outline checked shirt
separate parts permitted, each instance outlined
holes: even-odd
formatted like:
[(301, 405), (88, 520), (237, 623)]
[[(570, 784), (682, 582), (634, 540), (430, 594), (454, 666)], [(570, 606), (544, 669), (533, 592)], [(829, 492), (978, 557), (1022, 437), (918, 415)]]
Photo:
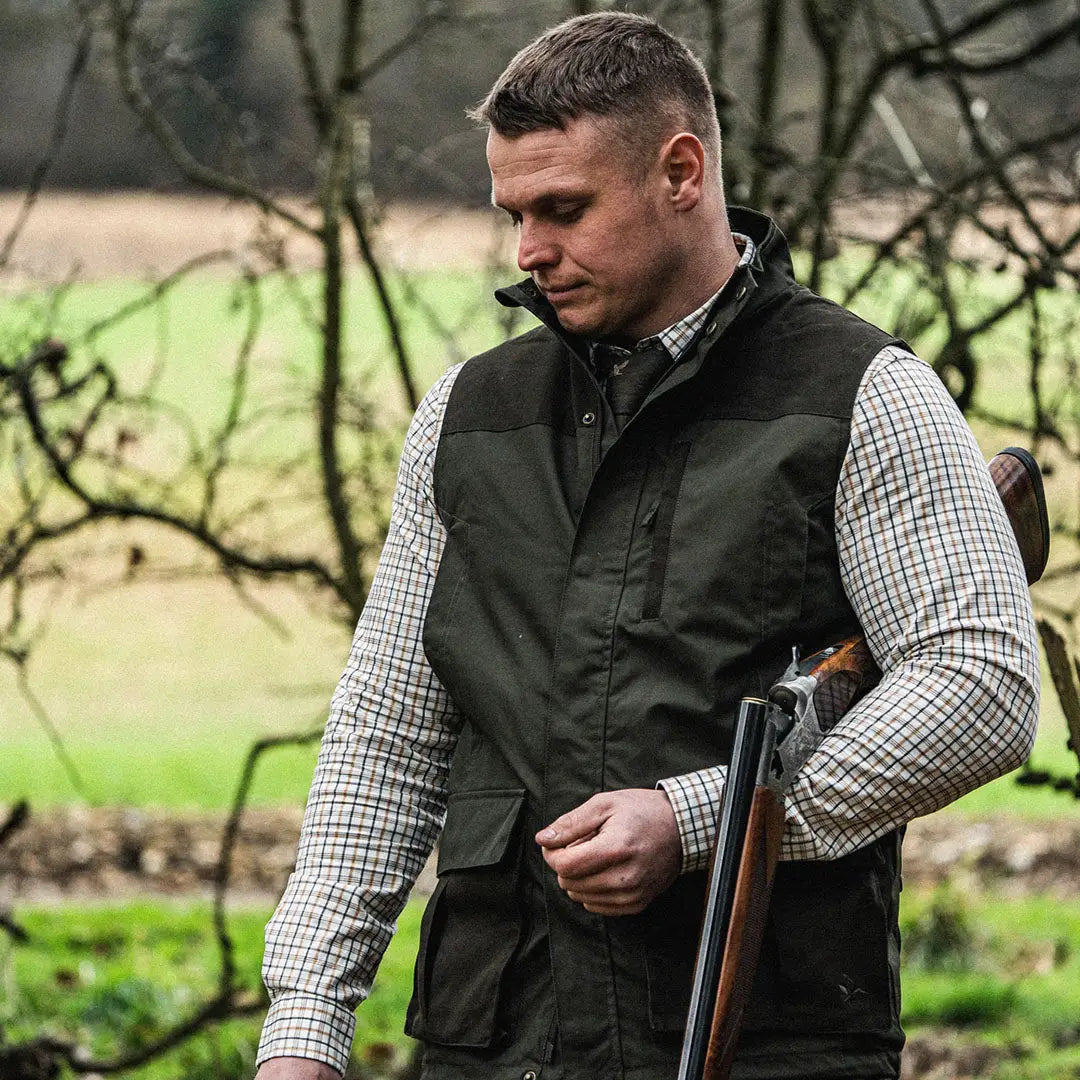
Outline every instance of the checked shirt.
[[(913, 818), (933, 811), (1024, 761), (1034, 736), (1038, 697), (1038, 657), (1027, 586), (1015, 541), (973, 436), (933, 370), (899, 347), (887, 347), (871, 362), (860, 385), (835, 500), (836, 535), (843, 585), (884, 677), (878, 687), (841, 720), (798, 776), (789, 797), (782, 858), (823, 860), (842, 857)], [(456, 731), (455, 706), (428, 666), (421, 643), (424, 617), (445, 539), (432, 497), (432, 473), (443, 415), (459, 367), (440, 378), (418, 409), (405, 441), (386, 544), (331, 709), (303, 825), (296, 869), (269, 927), (263, 974), (272, 999), (258, 1057), (297, 1056), (318, 1059), (344, 1071), (353, 1037), (353, 1008), (366, 996), (402, 905), (438, 836), (444, 815), (444, 789)], [(682, 839), (684, 872), (707, 863), (725, 780), (723, 767), (661, 780), (674, 809)], [(713, 301), (658, 337), (676, 363)]]

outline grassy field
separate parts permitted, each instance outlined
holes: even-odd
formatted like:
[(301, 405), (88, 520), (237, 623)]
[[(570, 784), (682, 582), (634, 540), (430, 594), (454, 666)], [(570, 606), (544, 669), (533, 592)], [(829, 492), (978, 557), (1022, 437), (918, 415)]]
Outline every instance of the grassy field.
[(950, 1029), (956, 1041), (985, 1046), (1001, 1054), (1003, 1061), (985, 1075), (1000, 1080), (1053, 1080), (1076, 1076), (1080, 1058), (1080, 952), (1080, 905), (1046, 898), (963, 897), (946, 887), (932, 892), (905, 891), (902, 897), (902, 930), (904, 942), (903, 1011), (905, 1027), (913, 1036), (923, 1029)]
[[(81, 794), (55, 754), (10, 665), (0, 663), (0, 799), (29, 796), (37, 806), (78, 801), (213, 809), (228, 804), (246, 747), (255, 737), (310, 728), (320, 722), (348, 648), (349, 629), (287, 589), (259, 588), (253, 598), (274, 616), (272, 622), (239, 600), (221, 579), (162, 579), (149, 572), (121, 585), (132, 535), (152, 554), (183, 562), (186, 555), (173, 538), (116, 528), (76, 555), (80, 570), (63, 590), (42, 595), (35, 612), (48, 626), (28, 668), (29, 687), (54, 723), (82, 780)], [(6, 340), (28, 339), (41, 329), (77, 342), (109, 312), (131, 307), (128, 318), (90, 335), (89, 353), (109, 356), (133, 390), (150, 383), (163, 399), (195, 416), (198, 439), (224, 414), (232, 366), (254, 301), (262, 315), (251, 356), (251, 428), (243, 451), (268, 468), (308, 436), (316, 342), (309, 311), (318, 291), (314, 275), (266, 278), (254, 293), (207, 273), (184, 280), (156, 307), (139, 308), (147, 287), (130, 279), (73, 285), (49, 297), (6, 298), (0, 306)], [(419, 383), (426, 388), (450, 363), (503, 337), (502, 310), (488, 298), (492, 279), (481, 271), (417, 272), (394, 284), (410, 315), (405, 325)], [(399, 438), (406, 411), (389, 363), (380, 318), (365, 280), (358, 275), (349, 287), (350, 379), (364, 385)], [(1024, 413), (1012, 361), (1027, 332), (1019, 315), (1008, 322), (983, 356), (979, 403), (996, 413)], [(276, 751), (260, 770), (254, 802), (302, 802), (315, 750)], [(978, 814), (1008, 808), (1035, 815), (1076, 813), (1076, 805), (1047, 791), (1020, 790), (1004, 780), (962, 800), (960, 811)], [(1058, 771), (1074, 770), (1056, 701), (1048, 694), (1034, 763)], [(893, 315), (908, 285), (894, 277), (863, 302)], [(291, 518), (292, 540), (303, 547), (323, 527), (316, 521)], [(287, 400), (298, 403), (290, 418), (259, 422), (260, 409)], [(986, 455), (1016, 437), (979, 426)], [(980, 303), (1011, 288), (1007, 279), (987, 276)], [(1065, 505), (1067, 478), (1052, 479), (1054, 499)], [(168, 430), (147, 432), (146, 441), (168, 441)], [(1063, 587), (1056, 585), (1035, 594), (1053, 598)]]
[[(904, 1023), (911, 1037), (948, 1028), (952, 1044), (979, 1045), (1001, 1060), (992, 1070), (979, 1074), (997, 1080), (1064, 1080), (1075, 1077), (1080, 1060), (1080, 903), (1039, 898), (963, 897), (947, 889), (912, 891), (903, 893), (904, 975)], [(127, 1052), (153, 1041), (167, 1027), (183, 1020), (214, 992), (217, 964), (206, 905), (141, 902), (116, 906), (21, 908), (17, 915), (31, 936), (31, 944), (16, 948), (0, 942), (0, 1023), (11, 1041), (45, 1031), (105, 1056)], [(420, 905), (413, 902), (405, 911), (370, 998), (359, 1010), (354, 1059), (358, 1064), (401, 1059), (409, 1049), (401, 1028), (411, 988), (411, 963), (417, 940)], [(250, 1076), (261, 1021), (241, 1018), (219, 1026), (130, 1075), (135, 1080), (231, 1080)], [(258, 997), (261, 929), (269, 910), (246, 910), (230, 916), (241, 983), (246, 993)]]
[[(146, 902), (20, 909), (19, 919), (31, 942), (17, 948), (0, 938), (0, 1025), (10, 1043), (46, 1033), (79, 1045), (99, 1060), (129, 1054), (153, 1043), (163, 1032), (187, 1019), (217, 992), (219, 957), (206, 904)], [(359, 1013), (354, 1052), (356, 1062), (401, 1061), (410, 1045), (401, 1028), (411, 990), (412, 968), (422, 907), (414, 902), (403, 913), (398, 933), (385, 957), (372, 996)], [(143, 1080), (227, 1080), (252, 1076), (262, 1014), (214, 1026), (204, 1035), (184, 1043), (147, 1066), (123, 1075)], [(264, 909), (233, 912), (229, 920), (241, 997), (258, 1004), (265, 1000), (259, 976), (263, 928), (271, 911)]]

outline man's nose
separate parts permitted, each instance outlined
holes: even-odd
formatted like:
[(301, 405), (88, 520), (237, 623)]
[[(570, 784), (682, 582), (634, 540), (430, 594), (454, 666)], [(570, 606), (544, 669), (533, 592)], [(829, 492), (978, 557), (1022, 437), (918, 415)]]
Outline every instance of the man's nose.
[(518, 247), (518, 265), (520, 270), (530, 273), (542, 268), (554, 265), (558, 260), (558, 250), (543, 226), (526, 222), (521, 222)]

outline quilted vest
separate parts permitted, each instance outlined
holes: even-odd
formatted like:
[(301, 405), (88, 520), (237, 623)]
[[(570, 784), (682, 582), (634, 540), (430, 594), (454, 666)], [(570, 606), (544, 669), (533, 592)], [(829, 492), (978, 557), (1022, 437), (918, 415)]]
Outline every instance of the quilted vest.
[[(676, 1071), (704, 893), (704, 873), (687, 873), (637, 917), (607, 918), (587, 913), (562, 893), (531, 838), (538, 828), (602, 790), (654, 786), (659, 779), (727, 762), (738, 700), (765, 693), (797, 647), (812, 651), (857, 628), (840, 579), (834, 535), (834, 501), (857, 388), (869, 362), (890, 338), (795, 283), (784, 238), (767, 218), (733, 209), (732, 227), (756, 240), (757, 259), (737, 272), (689, 353), (666, 375), (614, 441), (601, 439), (607, 408), (580, 341), (566, 336), (529, 281), (497, 294), (503, 303), (524, 305), (548, 324), (465, 363), (451, 391), (435, 461), (434, 498), (448, 537), (424, 626), (425, 653), (464, 718), (450, 772), (448, 812), (439, 850), (439, 885), (427, 908), (407, 1030), (426, 1043), (425, 1078), (671, 1080)], [(897, 1071), (900, 1046), (897, 913), (899, 838), (895, 833), (839, 861), (781, 864), (735, 1076), (810, 1078), (885, 1076)]]

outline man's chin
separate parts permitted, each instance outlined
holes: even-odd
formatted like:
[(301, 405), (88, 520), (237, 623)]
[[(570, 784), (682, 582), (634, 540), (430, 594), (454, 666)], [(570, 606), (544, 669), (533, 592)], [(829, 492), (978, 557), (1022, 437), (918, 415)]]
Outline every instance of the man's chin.
[(553, 306), (561, 327), (569, 333), (579, 336), (593, 338), (603, 336), (602, 320), (594, 314), (571, 305)]
[(599, 305), (587, 303), (584, 297), (576, 302), (569, 300), (550, 303), (561, 326), (568, 333), (595, 341), (617, 338), (625, 335), (625, 329), (617, 320), (612, 318), (612, 313)]

